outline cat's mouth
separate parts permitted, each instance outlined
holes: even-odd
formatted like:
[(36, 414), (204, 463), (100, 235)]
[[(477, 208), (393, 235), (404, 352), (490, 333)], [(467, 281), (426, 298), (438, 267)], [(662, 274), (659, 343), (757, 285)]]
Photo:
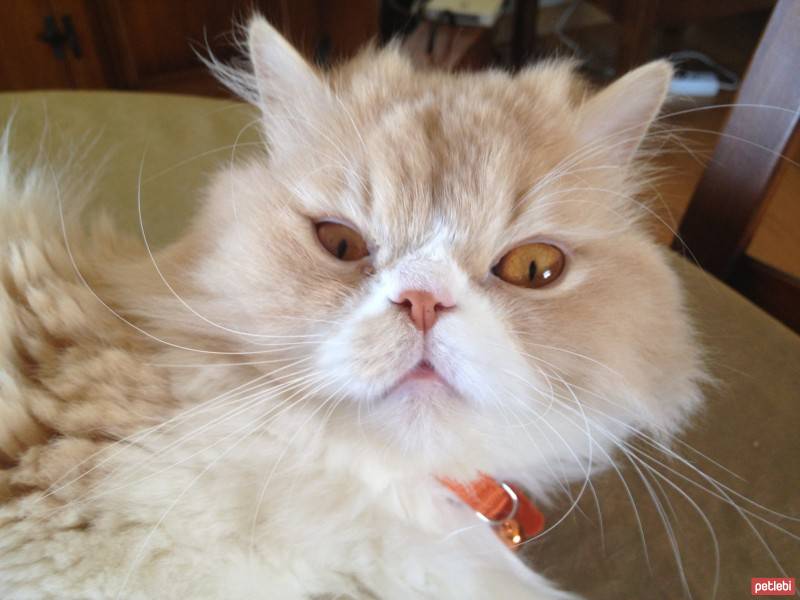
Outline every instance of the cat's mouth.
[(397, 382), (390, 391), (390, 393), (405, 386), (412, 385), (438, 385), (446, 387), (452, 390), (452, 387), (430, 361), (423, 359), (412, 368), (400, 377)]
[(415, 380), (440, 379), (444, 381), (431, 363), (427, 360), (421, 360), (418, 364), (404, 375), (401, 379), (401, 381)]

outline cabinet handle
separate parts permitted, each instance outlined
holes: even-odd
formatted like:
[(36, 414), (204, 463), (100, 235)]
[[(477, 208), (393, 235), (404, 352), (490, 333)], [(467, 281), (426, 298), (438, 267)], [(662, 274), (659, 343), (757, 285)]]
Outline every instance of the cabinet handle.
[(56, 20), (52, 15), (44, 16), (43, 23), (44, 31), (38, 35), (38, 39), (50, 46), (55, 57), (60, 60), (66, 59), (66, 50), (70, 50), (76, 58), (80, 58), (82, 54), (81, 46), (70, 15), (62, 15), (60, 28)]

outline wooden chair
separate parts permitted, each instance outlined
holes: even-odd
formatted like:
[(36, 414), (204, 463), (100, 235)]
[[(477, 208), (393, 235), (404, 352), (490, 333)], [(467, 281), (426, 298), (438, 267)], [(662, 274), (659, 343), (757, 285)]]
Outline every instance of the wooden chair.
[[(780, 0), (774, 10), (749, 67), (737, 98), (737, 106), (731, 111), (712, 158), (697, 187), (679, 229), (680, 238), (673, 240), (673, 249), (683, 250), (685, 244), (703, 268), (728, 284), (796, 331), (800, 333), (800, 279), (779, 271), (747, 255), (746, 250), (771, 197), (780, 169), (788, 166), (783, 156), (797, 146), (800, 117), (800, 4), (797, 0)], [(765, 105), (782, 108), (753, 108), (753, 105)]]

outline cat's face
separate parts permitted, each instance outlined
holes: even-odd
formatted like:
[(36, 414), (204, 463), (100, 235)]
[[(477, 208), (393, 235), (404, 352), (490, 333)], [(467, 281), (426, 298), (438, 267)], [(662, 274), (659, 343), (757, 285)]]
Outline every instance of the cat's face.
[(697, 361), (677, 282), (664, 257), (638, 223), (645, 210), (632, 195), (638, 191), (631, 158), (662, 101), (670, 70), (660, 63), (648, 66), (588, 101), (567, 65), (549, 65), (514, 76), (498, 73), (463, 75), (416, 73), (395, 51), (366, 55), (325, 79), (311, 70), (264, 22), (251, 26), (251, 51), (271, 157), (224, 173), (214, 186), (203, 223), (217, 233), (202, 275), (228, 301), (227, 323), (240, 329), (282, 337), (281, 355), (313, 370), (318, 407), (338, 401), (336, 426), (441, 469), (503, 471), (556, 462), (584, 470), (587, 457), (612, 444), (589, 425), (605, 428), (609, 436), (627, 436), (629, 425), (669, 429), (696, 399)]

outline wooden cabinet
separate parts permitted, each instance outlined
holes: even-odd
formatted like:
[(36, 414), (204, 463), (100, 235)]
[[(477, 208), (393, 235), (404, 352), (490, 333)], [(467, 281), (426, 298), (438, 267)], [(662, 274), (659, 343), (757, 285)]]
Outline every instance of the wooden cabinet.
[(102, 66), (94, 45), (94, 38), (88, 28), (83, 4), (75, 0), (7, 0), (0, 5), (0, 89), (68, 88), (83, 87), (103, 87), (105, 82)]
[(218, 95), (226, 93), (207, 73), (197, 55), (211, 52), (226, 60), (238, 51), (235, 46), (236, 31), (254, 10), (263, 14), (313, 60), (327, 61), (350, 55), (378, 32), (378, 0), (4, 0), (0, 5), (0, 90), (55, 88), (103, 88), (155, 90)]

